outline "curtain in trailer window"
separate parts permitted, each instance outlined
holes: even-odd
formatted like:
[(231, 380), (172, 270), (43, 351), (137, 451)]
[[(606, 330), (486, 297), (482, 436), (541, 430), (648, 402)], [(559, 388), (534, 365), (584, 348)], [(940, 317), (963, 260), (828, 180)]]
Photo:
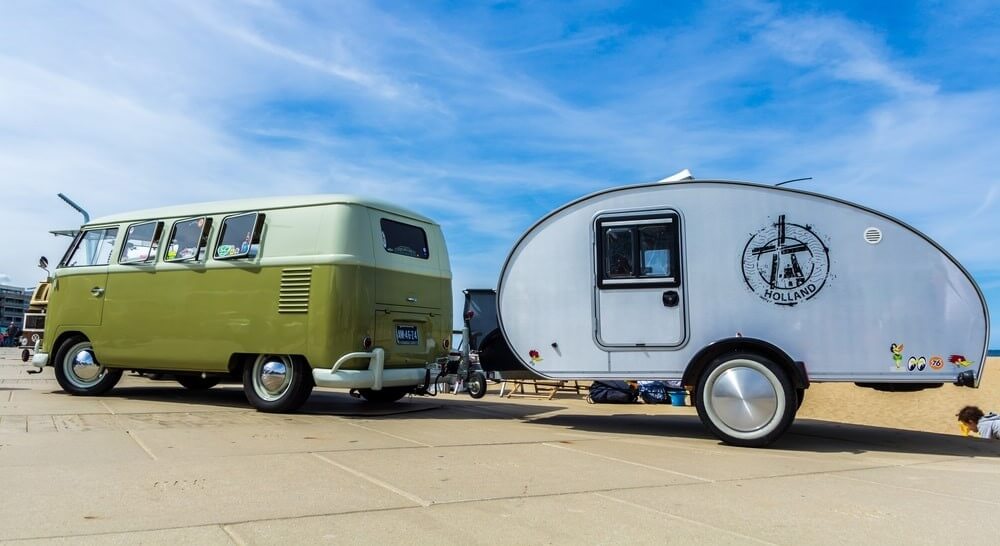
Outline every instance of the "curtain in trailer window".
[(670, 241), (667, 224), (638, 227), (640, 246), (640, 257), (642, 264), (640, 276), (645, 277), (665, 277), (671, 275), (670, 246)]

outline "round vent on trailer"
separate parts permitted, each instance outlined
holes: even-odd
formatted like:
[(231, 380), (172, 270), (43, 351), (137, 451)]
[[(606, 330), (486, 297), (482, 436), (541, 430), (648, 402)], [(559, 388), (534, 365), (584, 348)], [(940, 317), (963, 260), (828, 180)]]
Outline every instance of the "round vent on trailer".
[(875, 227), (870, 227), (865, 230), (864, 234), (864, 238), (866, 242), (873, 245), (879, 243), (882, 239), (882, 234), (881, 230)]

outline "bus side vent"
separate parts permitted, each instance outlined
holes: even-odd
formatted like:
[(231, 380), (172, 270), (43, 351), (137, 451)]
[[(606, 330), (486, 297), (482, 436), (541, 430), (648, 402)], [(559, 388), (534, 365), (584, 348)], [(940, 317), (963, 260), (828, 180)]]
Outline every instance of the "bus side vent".
[(865, 241), (872, 245), (877, 244), (882, 241), (882, 233), (880, 229), (874, 227), (870, 227), (865, 230), (864, 235)]
[(284, 268), (281, 274), (281, 283), (279, 292), (278, 313), (308, 313), (312, 268)]

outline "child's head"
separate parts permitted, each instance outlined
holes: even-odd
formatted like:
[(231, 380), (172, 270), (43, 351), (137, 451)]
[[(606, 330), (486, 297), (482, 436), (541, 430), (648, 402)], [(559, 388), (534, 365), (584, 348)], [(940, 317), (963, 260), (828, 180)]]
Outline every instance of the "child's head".
[(973, 431), (978, 431), (978, 421), (984, 416), (984, 412), (979, 408), (975, 406), (966, 406), (961, 409), (957, 415), (958, 421), (966, 425)]

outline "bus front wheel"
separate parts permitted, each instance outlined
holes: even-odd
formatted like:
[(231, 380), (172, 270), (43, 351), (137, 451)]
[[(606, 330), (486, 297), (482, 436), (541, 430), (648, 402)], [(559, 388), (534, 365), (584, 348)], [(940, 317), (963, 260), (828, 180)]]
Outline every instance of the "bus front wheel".
[(91, 342), (83, 336), (73, 336), (62, 343), (57, 352), (55, 360), (55, 373), (58, 383), (65, 391), (75, 395), (91, 396), (104, 394), (115, 386), (122, 376), (122, 370), (109, 369), (100, 364), (96, 357)]
[(310, 367), (303, 361), (287, 355), (259, 355), (252, 364), (245, 366), (243, 372), (244, 391), (249, 403), (259, 411), (281, 413), (296, 411), (309, 396), (314, 385)]

